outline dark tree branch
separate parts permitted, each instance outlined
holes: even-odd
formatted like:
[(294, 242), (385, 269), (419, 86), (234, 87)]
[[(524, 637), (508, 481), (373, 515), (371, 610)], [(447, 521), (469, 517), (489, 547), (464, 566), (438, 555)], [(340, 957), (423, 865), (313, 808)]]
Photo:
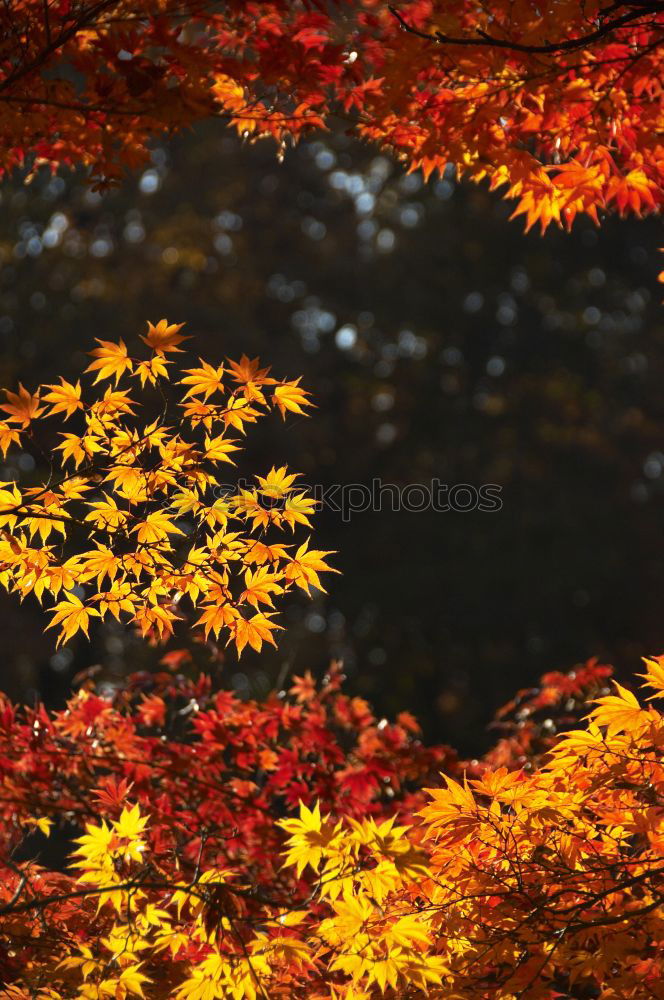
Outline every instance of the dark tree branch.
[(604, 23), (595, 30), (577, 38), (540, 45), (532, 45), (494, 37), (480, 29), (476, 29), (477, 37), (457, 37), (449, 36), (440, 31), (428, 32), (415, 28), (406, 21), (398, 9), (389, 4), (389, 9), (404, 30), (409, 33), (428, 41), (432, 41), (438, 44), (481, 47), (488, 48), (500, 48), (527, 54), (552, 54), (580, 49), (609, 36), (615, 31), (643, 18), (647, 14), (664, 13), (664, 3), (660, 0), (644, 0), (640, 4), (629, 4), (630, 7), (638, 6), (636, 10), (631, 9), (622, 15)]

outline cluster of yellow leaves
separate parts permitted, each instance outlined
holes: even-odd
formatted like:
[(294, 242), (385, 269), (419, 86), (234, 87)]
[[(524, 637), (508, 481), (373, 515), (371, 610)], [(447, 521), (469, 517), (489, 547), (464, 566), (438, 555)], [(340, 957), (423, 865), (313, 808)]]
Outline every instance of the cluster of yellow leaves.
[[(270, 532), (309, 526), (316, 504), (285, 467), (273, 468), (253, 486), (220, 484), (220, 467), (233, 464), (247, 428), (270, 410), (301, 415), (311, 403), (298, 381), (276, 380), (254, 358), (214, 366), (203, 360), (173, 380), (173, 354), (181, 352), (182, 328), (162, 320), (141, 337), (150, 352), (143, 360), (131, 356), (124, 342), (99, 341), (87, 372), (95, 376), (90, 392), (64, 379), (31, 392), (22, 385), (0, 405), (7, 418), (0, 422), (0, 450), (27, 443), (37, 421), (52, 417), (64, 423), (78, 421), (78, 426), (61, 432), (48, 482), (22, 489), (15, 483), (0, 483), (0, 584), (24, 597), (31, 594), (56, 601), (49, 627), (59, 628), (59, 642), (88, 630), (91, 618), (112, 617), (137, 624), (144, 635), (167, 638), (187, 604), (206, 633), (223, 634), (242, 651), (246, 644), (259, 651), (264, 641), (274, 643), (274, 599), (295, 586), (309, 593), (312, 586), (322, 589), (319, 573), (330, 570), (324, 559), (329, 553), (311, 549), (307, 538), (298, 545), (274, 541)], [(159, 390), (156, 404), (149, 394), (154, 386)]]
[[(613, 693), (599, 699), (584, 728), (562, 736), (542, 766), (529, 772), (499, 768), (462, 783), (449, 779), (433, 791), (419, 823), (398, 826), (395, 819), (338, 819), (301, 804), (299, 816), (279, 821), (286, 835), (284, 868), (308, 887), (307, 908), (279, 905), (271, 896), (273, 885), (246, 885), (242, 870), (231, 866), (192, 871), (189, 879), (161, 871), (151, 851), (149, 818), (127, 805), (117, 819), (88, 825), (74, 854), (79, 886), (90, 890), (99, 923), (97, 946), (70, 935), (42, 1000), (139, 996), (185, 1000), (282, 1000), (305, 996), (314, 1000), (359, 1000), (425, 996), (442, 1000), (549, 1000), (560, 995), (612, 1000), (661, 999), (664, 950), (664, 716), (651, 704), (644, 704), (618, 684)], [(664, 698), (664, 657), (646, 661), (645, 686), (653, 691), (649, 702)]]

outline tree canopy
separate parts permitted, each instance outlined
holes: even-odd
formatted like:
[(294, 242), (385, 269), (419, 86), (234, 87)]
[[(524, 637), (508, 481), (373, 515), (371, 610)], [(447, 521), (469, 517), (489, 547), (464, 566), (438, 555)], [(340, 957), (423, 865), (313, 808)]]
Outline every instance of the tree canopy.
[[(503, 739), (485, 759), (460, 764), (441, 748), (423, 749), (412, 716), (377, 723), (365, 701), (341, 694), (337, 667), (318, 690), (309, 676), (296, 678), (291, 690), (259, 703), (212, 691), (208, 677), (192, 682), (172, 673), (184, 664), (171, 657), (162, 676), (137, 678), (112, 697), (99, 697), (88, 684), (61, 712), (16, 707), (0, 699), (0, 969), (3, 1000), (124, 1000), (128, 997), (186, 1000), (342, 1000), (414, 999), (553, 1000), (562, 996), (606, 1000), (662, 997), (662, 713), (618, 684), (611, 693), (604, 685), (611, 670), (592, 663), (570, 675), (550, 674), (539, 689), (519, 698), (517, 737)], [(45, 863), (49, 841), (68, 829), (71, 850), (66, 872)], [(647, 660), (644, 678), (651, 699), (664, 696), (664, 660)], [(587, 722), (577, 722), (589, 699), (596, 700)], [(534, 721), (541, 710), (548, 714), (544, 727)]]
[(664, 16), (659, 0), (622, 2), (555, 0), (543, 5), (533, 0), (405, 0), (392, 6), (380, 0), (298, 0), (230, 0), (222, 5), (198, 0), (147, 2), (140, 0), (20, 0), (0, 8), (0, 127), (4, 168), (85, 164), (102, 185), (117, 181), (123, 169), (144, 161), (151, 139), (213, 115), (224, 119), (249, 140), (271, 135), (281, 147), (314, 130), (340, 125), (392, 152), (409, 169), (422, 168), (426, 176), (450, 163), (472, 180), (485, 180), (518, 201), (515, 212), (544, 229), (553, 221), (569, 226), (579, 213), (654, 211), (662, 202), (662, 44)]

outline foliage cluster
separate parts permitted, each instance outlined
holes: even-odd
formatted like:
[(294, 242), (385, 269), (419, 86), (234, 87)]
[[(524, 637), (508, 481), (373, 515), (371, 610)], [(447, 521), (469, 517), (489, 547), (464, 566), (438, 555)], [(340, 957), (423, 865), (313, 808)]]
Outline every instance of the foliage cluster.
[(426, 175), (451, 163), (469, 177), (505, 187), (529, 225), (570, 224), (578, 213), (654, 211), (661, 202), (661, 67), (662, 15), (660, 3), (558, 0), (543, 5), (533, 0), (408, 0), (395, 6), (376, 0), (342, 0), (328, 5), (316, 0), (234, 0), (221, 6), (201, 0), (149, 3), (144, 0), (80, 0), (76, 3), (25, 0), (0, 8), (0, 124), (6, 169), (33, 158), (36, 165), (90, 165), (105, 184), (145, 158), (149, 139), (206, 117), (221, 116), (248, 139), (272, 135), (281, 145), (341, 118), (357, 134), (393, 151), (408, 168), (422, 167)]
[[(309, 677), (297, 678), (290, 692), (255, 704), (211, 689), (209, 679), (190, 680), (172, 672), (186, 665), (181, 653), (160, 676), (138, 676), (111, 698), (84, 687), (61, 712), (15, 708), (4, 700), (0, 714), (1, 849), (0, 967), (6, 1000), (145, 996), (159, 998), (368, 997), (603, 998), (661, 997), (662, 925), (663, 717), (618, 685), (606, 694), (607, 668), (591, 662), (570, 675), (552, 674), (506, 709), (518, 728), (481, 761), (461, 763), (447, 750), (422, 746), (414, 720), (405, 713), (393, 724), (376, 720), (365, 702), (341, 694), (339, 668), (334, 666), (319, 690)], [(76, 839), (65, 869), (36, 857), (64, 832)], [(646, 662), (645, 680), (657, 699), (664, 693), (664, 657)], [(586, 723), (574, 727), (596, 699)]]
[[(80, 381), (41, 386), (33, 394), (22, 385), (0, 406), (8, 418), (0, 424), (0, 447), (4, 451), (33, 431), (35, 421), (53, 416), (61, 422), (79, 416), (78, 432), (61, 432), (47, 484), (20, 490), (14, 482), (0, 488), (0, 584), (24, 597), (57, 599), (49, 627), (59, 627), (59, 642), (88, 629), (91, 617), (133, 621), (145, 636), (167, 639), (186, 602), (200, 613), (196, 624), (218, 637), (220, 632), (242, 652), (246, 644), (259, 651), (278, 626), (272, 619), (274, 598), (297, 585), (307, 593), (312, 586), (322, 587), (318, 573), (329, 569), (323, 558), (329, 553), (311, 549), (307, 538), (297, 548), (274, 539), (273, 532), (307, 525), (317, 503), (295, 485), (296, 475), (274, 467), (252, 487), (220, 488), (218, 468), (240, 450), (240, 435), (270, 408), (302, 414), (308, 397), (297, 381), (277, 381), (253, 359), (216, 367), (204, 362), (184, 372), (174, 413), (160, 385), (169, 379), (170, 353), (180, 353), (181, 327), (162, 320), (142, 337), (150, 352), (144, 361), (129, 356), (125, 342), (100, 341), (86, 372), (95, 374), (94, 384), (112, 381), (100, 398), (83, 397)], [(150, 421), (136, 411), (129, 380), (158, 390), (158, 414)]]

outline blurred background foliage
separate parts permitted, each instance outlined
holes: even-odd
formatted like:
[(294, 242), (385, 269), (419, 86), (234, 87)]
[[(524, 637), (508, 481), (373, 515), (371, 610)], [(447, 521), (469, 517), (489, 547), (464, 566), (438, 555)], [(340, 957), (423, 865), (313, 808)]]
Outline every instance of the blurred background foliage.
[[(318, 407), (311, 420), (267, 421), (251, 434), (246, 469), (257, 473), (287, 461), (309, 484), (390, 483), (497, 483), (504, 491), (499, 513), (366, 512), (345, 521), (331, 510), (317, 515), (316, 547), (340, 550), (333, 563), (343, 571), (312, 604), (294, 599), (281, 622), (288, 626), (278, 651), (256, 656), (218, 653), (214, 669), (239, 692), (261, 696), (292, 673), (323, 673), (331, 657), (343, 657), (351, 691), (370, 698), (385, 714), (408, 708), (419, 716), (430, 739), (450, 741), (466, 754), (482, 750), (485, 726), (496, 707), (547, 669), (566, 668), (593, 654), (633, 671), (639, 655), (664, 651), (664, 401), (664, 326), (658, 304), (658, 222), (608, 219), (600, 230), (578, 222), (572, 234), (523, 235), (521, 222), (508, 222), (510, 206), (481, 188), (456, 185), (453, 174), (428, 184), (340, 133), (301, 144), (278, 165), (270, 145), (247, 146), (209, 126), (154, 150), (152, 167), (108, 195), (93, 194), (76, 174), (3, 184), (0, 205), (0, 385), (76, 378), (95, 337), (132, 341), (148, 319), (187, 323), (196, 351), (211, 361), (256, 353), (280, 375), (302, 376)], [(109, 685), (160, 657), (119, 628), (96, 628), (92, 651), (84, 641), (57, 652), (36, 602), (1, 597), (2, 686), (15, 696), (61, 703), (76, 672), (96, 662)], [(2, 479), (39, 475), (39, 457), (10, 454)]]

